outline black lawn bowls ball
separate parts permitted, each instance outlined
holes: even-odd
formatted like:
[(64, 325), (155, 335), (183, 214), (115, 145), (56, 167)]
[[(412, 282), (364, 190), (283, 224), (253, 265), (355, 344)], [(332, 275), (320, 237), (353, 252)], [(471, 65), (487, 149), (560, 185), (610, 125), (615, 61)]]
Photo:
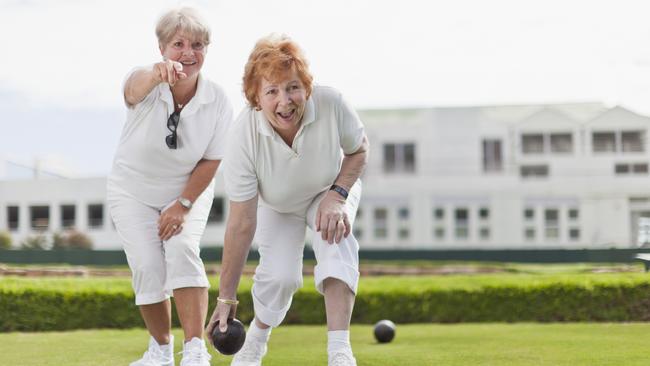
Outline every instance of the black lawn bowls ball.
[(375, 324), (374, 329), (374, 335), (376, 339), (379, 343), (386, 343), (391, 342), (395, 335), (395, 325), (392, 321), (388, 320), (381, 320)]
[(221, 332), (218, 326), (218, 321), (211, 335), (211, 340), (213, 345), (217, 351), (224, 355), (232, 355), (238, 352), (243, 345), (246, 337), (244, 326), (238, 319), (227, 319), (228, 328), (225, 332)]

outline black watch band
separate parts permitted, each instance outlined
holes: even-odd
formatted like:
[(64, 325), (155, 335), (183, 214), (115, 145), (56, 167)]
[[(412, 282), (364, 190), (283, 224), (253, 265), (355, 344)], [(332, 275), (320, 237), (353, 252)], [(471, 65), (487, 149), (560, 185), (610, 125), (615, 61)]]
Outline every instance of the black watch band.
[(348, 195), (348, 191), (342, 187), (335, 184), (330, 187), (330, 190), (332, 190), (338, 193), (345, 199), (347, 199)]

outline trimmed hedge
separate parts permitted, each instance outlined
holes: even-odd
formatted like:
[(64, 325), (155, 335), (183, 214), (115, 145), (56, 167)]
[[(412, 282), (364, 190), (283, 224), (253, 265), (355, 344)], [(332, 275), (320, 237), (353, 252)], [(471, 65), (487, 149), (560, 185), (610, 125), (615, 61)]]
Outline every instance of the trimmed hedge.
[[(568, 282), (495, 286), (491, 285), (473, 289), (451, 288), (434, 288), (360, 292), (357, 298), (352, 319), (353, 323), (373, 323), (380, 319), (390, 319), (397, 323), (456, 322), (498, 322), (615, 321), (650, 321), (650, 282), (624, 282), (618, 283), (598, 283), (584, 284)], [(130, 291), (84, 290), (73, 291), (24, 289), (14, 288), (0, 289), (0, 331), (35, 331), (95, 328), (127, 328), (144, 326)], [(312, 289), (303, 288), (296, 295), (284, 323), (321, 324), (326, 321), (322, 296)], [(237, 316), (245, 323), (252, 319), (252, 300), (248, 289), (242, 289), (238, 295), (240, 302)], [(210, 304), (215, 304), (216, 290), (210, 290)], [(177, 326), (179, 321), (174, 314), (173, 322)]]

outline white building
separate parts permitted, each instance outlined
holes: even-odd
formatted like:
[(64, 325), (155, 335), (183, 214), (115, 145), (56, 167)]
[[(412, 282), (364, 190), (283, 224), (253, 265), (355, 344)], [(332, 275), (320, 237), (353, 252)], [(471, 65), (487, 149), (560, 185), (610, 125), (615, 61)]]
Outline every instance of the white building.
[[(458, 249), (627, 248), (636, 246), (638, 217), (650, 217), (650, 194), (648, 136), (650, 119), (620, 107), (606, 109), (602, 104), (582, 104), (472, 107), (360, 111), (371, 143), (370, 163), (364, 177), (364, 193), (355, 226), (356, 233), (363, 248)], [(119, 248), (119, 241), (106, 212), (105, 198), (105, 178), (91, 179), (52, 179), (0, 181), (0, 230), (10, 231), (16, 244), (35, 231), (55, 232), (71, 226), (85, 232), (93, 238), (97, 249)], [(221, 245), (227, 208), (222, 180), (218, 174), (213, 209), (203, 245)]]

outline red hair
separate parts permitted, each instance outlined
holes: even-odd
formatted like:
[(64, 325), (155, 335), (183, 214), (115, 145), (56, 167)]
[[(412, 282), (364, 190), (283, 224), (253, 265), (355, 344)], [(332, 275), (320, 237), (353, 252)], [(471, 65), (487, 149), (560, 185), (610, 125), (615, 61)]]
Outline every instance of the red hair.
[(278, 82), (285, 78), (287, 74), (295, 70), (307, 92), (307, 99), (310, 95), (312, 90), (312, 84), (313, 78), (308, 69), (308, 63), (304, 56), (302, 51), (298, 45), (286, 35), (276, 35), (272, 34), (259, 40), (252, 51), (246, 64), (243, 79), (243, 91), (250, 106), (259, 110), (258, 94), (262, 78), (274, 83)]

